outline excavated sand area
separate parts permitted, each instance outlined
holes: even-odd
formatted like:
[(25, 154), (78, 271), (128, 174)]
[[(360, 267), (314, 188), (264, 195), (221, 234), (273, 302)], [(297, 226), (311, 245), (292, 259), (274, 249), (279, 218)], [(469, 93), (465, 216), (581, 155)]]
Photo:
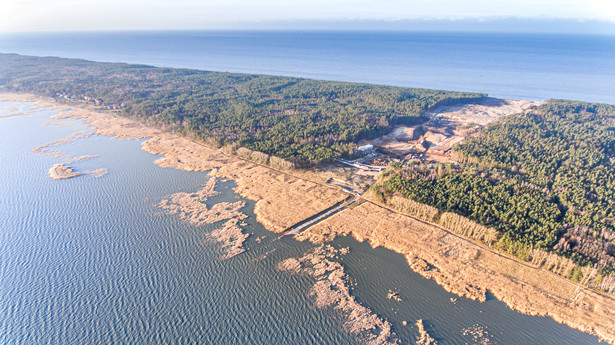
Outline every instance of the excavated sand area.
[(433, 113), (437, 113), (434, 119), (444, 119), (459, 125), (471, 124), (472, 123), (483, 126), (495, 121), (501, 117), (512, 114), (524, 112), (545, 102), (521, 100), (501, 99), (487, 97), (474, 104), (447, 106), (440, 107), (433, 110)]
[(363, 140), (360, 144), (371, 144), (399, 156), (411, 154), (425, 154), (427, 159), (443, 162), (450, 162), (449, 149), (480, 127), (493, 122), (504, 116), (525, 112), (543, 103), (523, 100), (510, 100), (491, 98), (487, 97), (474, 104), (444, 106), (433, 109), (427, 122), (416, 126), (397, 126), (389, 133), (373, 140)]

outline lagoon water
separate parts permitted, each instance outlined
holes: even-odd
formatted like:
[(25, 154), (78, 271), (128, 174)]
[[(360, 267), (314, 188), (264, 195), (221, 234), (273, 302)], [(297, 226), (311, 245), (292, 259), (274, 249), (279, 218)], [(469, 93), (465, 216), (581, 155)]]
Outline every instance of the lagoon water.
[[(343, 318), (333, 309), (317, 309), (308, 293), (313, 283), (312, 278), (278, 272), (275, 265), (286, 258), (302, 256), (314, 246), (288, 238), (279, 239), (255, 221), (252, 202), (248, 200), (244, 211), (249, 217), (245, 229), (250, 235), (244, 253), (227, 260), (219, 260), (223, 254), (218, 244), (206, 240), (206, 234), (221, 224), (197, 227), (185, 223), (176, 216), (162, 213), (156, 204), (170, 193), (195, 191), (208, 180), (206, 173), (182, 171), (153, 165), (156, 157), (141, 150), (138, 140), (124, 141), (102, 136), (91, 136), (52, 148), (74, 155), (100, 155), (71, 164), (78, 172), (106, 168), (109, 173), (99, 178), (89, 175), (59, 181), (51, 180), (46, 173), (49, 167), (66, 159), (31, 152), (34, 147), (68, 136), (84, 124), (74, 120), (48, 121), (56, 111), (26, 103), (0, 102), (0, 344), (329, 344), (356, 344), (357, 340), (342, 329)], [(342, 237), (333, 246), (350, 248), (350, 253), (340, 259), (354, 283), (353, 293), (361, 303), (391, 323), (401, 344), (414, 343), (418, 331), (413, 322), (423, 318), (428, 331), (442, 344), (472, 344), (476, 341), (462, 330), (477, 326), (486, 331), (492, 344), (598, 344), (598, 339), (545, 318), (519, 314), (493, 298), (481, 303), (457, 297), (412, 271), (401, 255)], [(218, 184), (221, 194), (209, 199), (208, 203), (239, 200), (230, 181)], [(397, 291), (402, 301), (386, 299), (389, 290)], [(6, 117), (20, 112), (30, 113), (24, 116)]]
[(206, 70), (296, 76), (311, 78), (464, 91), (485, 92), (494, 97), (537, 100), (556, 98), (615, 104), (615, 36), (581, 35), (400, 32), (321, 32), (211, 31), (178, 31), (174, 32), (137, 32), (8, 34), (0, 35), (0, 52), (32, 55), (80, 58), (97, 61), (138, 63), (159, 66), (193, 68)]

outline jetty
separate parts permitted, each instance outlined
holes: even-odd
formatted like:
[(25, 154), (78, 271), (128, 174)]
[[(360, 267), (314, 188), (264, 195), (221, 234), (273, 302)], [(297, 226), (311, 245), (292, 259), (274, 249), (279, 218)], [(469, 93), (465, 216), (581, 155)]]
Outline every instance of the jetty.
[(319, 213), (296, 224), (290, 227), (285, 230), (280, 234), (279, 238), (289, 235), (298, 235), (306, 229), (328, 218), (352, 204), (356, 202), (361, 202), (361, 197), (352, 195), (347, 198), (347, 199), (329, 208), (324, 210)]

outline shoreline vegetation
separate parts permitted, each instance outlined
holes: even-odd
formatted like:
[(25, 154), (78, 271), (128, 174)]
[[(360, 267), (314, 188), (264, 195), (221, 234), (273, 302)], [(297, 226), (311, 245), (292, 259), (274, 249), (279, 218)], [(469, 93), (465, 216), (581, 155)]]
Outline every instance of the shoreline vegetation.
[(343, 317), (344, 329), (349, 333), (354, 335), (366, 345), (392, 345), (399, 344), (390, 322), (383, 320), (367, 308), (359, 303), (351, 293), (350, 279), (343, 266), (338, 262), (334, 261), (334, 258), (348, 254), (349, 248), (334, 249), (331, 245), (323, 245), (317, 247), (300, 258), (290, 258), (278, 263), (277, 269), (291, 274), (299, 274), (314, 277), (316, 281), (310, 290), (309, 295), (315, 297), (315, 304), (317, 308), (332, 308), (340, 313)]
[(224, 221), (222, 227), (214, 230), (208, 234), (208, 238), (215, 242), (220, 243), (225, 254), (220, 258), (224, 260), (245, 252), (244, 243), (249, 235), (244, 233), (242, 228), (246, 225), (242, 221), (248, 217), (240, 211), (245, 206), (245, 202), (241, 201), (232, 203), (226, 202), (218, 203), (209, 207), (206, 203), (210, 197), (220, 194), (216, 189), (217, 179), (212, 176), (203, 187), (194, 193), (189, 193), (179, 192), (171, 195), (161, 201), (158, 205), (161, 209), (165, 210), (167, 214), (176, 214), (183, 220), (195, 226), (201, 226), (207, 224), (212, 224)]
[(30, 93), (53, 98), (71, 104), (89, 104), (153, 126), (207, 143), (211, 147), (229, 146), (234, 149), (241, 147), (241, 153), (259, 156), (263, 160), (273, 157), (284, 160), (293, 167), (311, 167), (335, 157), (353, 157), (356, 153), (356, 142), (365, 138), (369, 139), (387, 132), (396, 124), (415, 124), (426, 109), (453, 103), (466, 103), (485, 98), (486, 94), (327, 81), (290, 77), (214, 72), (174, 68), (160, 68), (142, 65), (114, 63), (101, 63), (77, 59), (25, 56), (14, 54), (0, 54), (0, 92)]
[[(404, 88), (270, 76), (211, 72), (55, 58), (43, 58), (0, 53), (0, 90), (53, 97), (53, 103), (69, 104), (71, 112), (53, 118), (72, 117), (82, 119), (100, 133), (125, 138), (150, 138), (141, 145), (145, 151), (163, 156), (155, 162), (161, 166), (211, 172), (211, 176), (236, 180), (238, 194), (256, 201), (256, 219), (269, 230), (321, 243), (340, 235), (350, 235), (404, 254), (413, 268), (452, 291), (479, 300), (485, 300), (487, 291), (498, 291), (485, 282), (450, 281), (449, 263), (423, 253), (416, 255), (407, 237), (422, 236), (422, 245), (449, 258), (462, 257), (456, 264), (475, 266), (484, 256), (496, 255), (483, 266), (536, 289), (553, 301), (552, 309), (580, 302), (591, 307), (595, 301), (581, 301), (586, 292), (612, 300), (615, 287), (615, 194), (613, 106), (565, 101), (531, 102), (492, 99), (483, 94)], [(245, 238), (238, 224), (242, 217), (231, 217), (242, 205), (216, 205), (209, 211), (203, 202), (208, 196), (200, 191), (193, 195), (177, 194), (160, 206), (196, 224), (215, 222), (226, 212), (231, 219), (222, 232), (211, 235), (228, 244), (229, 254), (241, 251)], [(497, 257), (510, 259), (523, 267), (556, 273), (577, 288), (572, 291), (555, 291), (521, 268), (511, 276), (508, 267), (491, 267)], [(414, 221), (400, 220), (402, 231), (371, 219), (381, 209)], [(70, 160), (49, 169), (50, 178), (61, 179), (95, 172), (75, 173), (69, 165)], [(32, 151), (62, 157), (65, 153), (48, 149), (70, 137), (38, 147)], [(534, 313), (527, 297), (521, 305), (509, 304), (517, 309)], [(451, 242), (432, 236), (438, 229), (451, 236)], [(340, 162), (355, 167), (355, 171), (335, 168), (334, 159)], [(610, 340), (596, 324), (589, 330)], [(366, 153), (363, 148), (378, 146), (379, 154)], [(502, 290), (499, 298), (505, 300), (512, 292)], [(415, 233), (424, 225), (432, 234)], [(113, 114), (103, 118), (95, 113), (102, 110)], [(364, 167), (384, 173), (362, 173)], [(94, 134), (75, 132), (74, 137)], [(549, 313), (564, 315), (565, 309)], [(576, 324), (591, 322), (586, 318)]]
[[(368, 200), (355, 207), (349, 207), (316, 224), (296, 237), (300, 240), (309, 240), (316, 243), (323, 243), (336, 237), (350, 235), (360, 241), (366, 241), (374, 247), (382, 246), (404, 255), (414, 271), (437, 282), (447, 290), (462, 296), (484, 301), (488, 292), (514, 309), (526, 314), (548, 316), (571, 327), (593, 334), (610, 343), (615, 343), (615, 300), (612, 296), (588, 288), (581, 284), (496, 250), (435, 224), (431, 224), (398, 211), (368, 196)], [(205, 146), (192, 140), (115, 115), (61, 104), (50, 98), (26, 94), (0, 93), (0, 101), (35, 102), (38, 106), (51, 107), (62, 112), (53, 118), (71, 118), (81, 120), (95, 129), (99, 134), (124, 138), (148, 138), (142, 144), (143, 150), (161, 156), (155, 163), (164, 167), (171, 167), (192, 171), (210, 171), (214, 177), (232, 179), (237, 184), (236, 193), (257, 203), (254, 210), (258, 221), (271, 231), (279, 233), (345, 200), (349, 194), (340, 189), (324, 183), (330, 178), (326, 171), (302, 170), (280, 171)]]

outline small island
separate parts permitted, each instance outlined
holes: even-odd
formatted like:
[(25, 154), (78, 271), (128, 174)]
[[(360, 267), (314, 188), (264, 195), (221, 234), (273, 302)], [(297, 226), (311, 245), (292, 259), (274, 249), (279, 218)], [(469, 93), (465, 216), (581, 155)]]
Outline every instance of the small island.
[(62, 164), (55, 164), (50, 168), (48, 172), (50, 177), (55, 180), (67, 179), (82, 175), (80, 174), (82, 173), (74, 172), (74, 171), (72, 167)]

